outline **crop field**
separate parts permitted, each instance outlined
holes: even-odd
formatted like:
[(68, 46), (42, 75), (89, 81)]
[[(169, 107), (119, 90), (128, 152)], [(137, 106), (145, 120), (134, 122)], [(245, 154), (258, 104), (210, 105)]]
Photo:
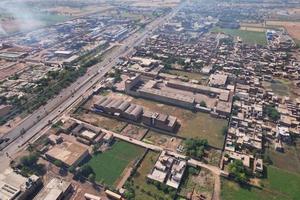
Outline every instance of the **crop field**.
[(263, 200), (295, 200), (299, 198), (300, 192), (299, 188), (300, 180), (300, 174), (293, 173), (277, 168), (273, 166), (269, 166), (267, 169), (267, 178), (261, 181), (262, 189), (251, 187), (242, 187), (234, 182), (223, 179), (222, 184), (222, 192), (221, 192), (223, 200), (238, 200), (242, 199), (245, 200), (254, 200), (258, 199)]
[(195, 113), (189, 110), (156, 102), (139, 98), (133, 98), (132, 102), (145, 107), (150, 110), (171, 115), (175, 116), (178, 118), (180, 125), (177, 135), (186, 138), (193, 138), (198, 137), (203, 139), (207, 139), (210, 145), (220, 148), (222, 147), (224, 139), (224, 135), (222, 133), (223, 128), (227, 125), (227, 120), (215, 118), (206, 113), (199, 112)]
[(102, 153), (99, 153), (93, 156), (87, 164), (91, 166), (95, 173), (97, 182), (104, 181), (107, 185), (114, 186), (116, 182), (124, 170), (128, 165), (132, 163), (141, 156), (144, 150), (143, 148), (134, 145), (126, 142), (121, 141), (117, 141), (112, 147), (112, 148)]
[(155, 163), (158, 158), (159, 154), (155, 152), (149, 151), (142, 162), (136, 173), (133, 177), (133, 187), (135, 191), (135, 199), (138, 200), (153, 200), (158, 198), (153, 197), (155, 196), (160, 198), (157, 199), (171, 200), (172, 198), (171, 197), (163, 193), (163, 191), (158, 190), (155, 186), (151, 184), (147, 184), (146, 177), (151, 171)]
[(216, 27), (211, 30), (213, 32), (221, 33), (220, 32), (230, 35), (234, 37), (239, 37), (246, 43), (253, 44), (257, 44), (266, 45), (267, 43), (266, 39), (265, 34), (264, 32), (250, 31), (243, 30), (237, 29), (229, 29)]

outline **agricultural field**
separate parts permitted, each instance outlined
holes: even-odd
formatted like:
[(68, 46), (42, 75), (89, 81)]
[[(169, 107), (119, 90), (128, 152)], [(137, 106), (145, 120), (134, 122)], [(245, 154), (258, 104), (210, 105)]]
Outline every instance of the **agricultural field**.
[(127, 166), (134, 163), (138, 159), (143, 155), (144, 149), (129, 143), (121, 141), (117, 141), (112, 147), (112, 148), (102, 153), (98, 153), (91, 158), (87, 164), (91, 166), (95, 173), (97, 182), (102, 182), (102, 181), (106, 184), (110, 186), (115, 186), (116, 182), (119, 178)]
[(250, 31), (243, 30), (237, 29), (229, 29), (216, 27), (212, 29), (211, 32), (221, 33), (221, 32), (232, 36), (235, 37), (239, 37), (246, 43), (253, 44), (257, 44), (266, 45), (267, 43), (266, 39), (265, 34), (264, 32)]
[[(186, 178), (182, 184), (179, 194), (179, 195), (183, 197), (187, 197), (192, 194), (193, 194), (193, 200), (194, 198), (196, 199), (201, 195), (206, 197), (206, 199), (211, 199), (212, 197), (213, 190), (214, 186), (214, 177), (212, 173), (207, 170), (203, 169), (202, 168), (199, 174), (189, 174), (187, 173), (187, 177)], [(192, 167), (188, 167), (187, 171), (188, 172)]]
[(155, 152), (151, 151), (149, 151), (145, 157), (137, 171), (133, 176), (132, 181), (132, 186), (130, 186), (134, 189), (135, 193), (135, 199), (138, 200), (151, 200), (158, 199), (171, 200), (172, 198), (168, 195), (166, 195), (163, 191), (159, 190), (152, 184), (148, 184), (146, 180), (146, 176), (150, 173), (155, 163), (158, 158), (159, 154)]
[(143, 141), (147, 143), (156, 145), (160, 146), (164, 148), (170, 149), (174, 151), (176, 151), (177, 147), (182, 143), (182, 139), (181, 139), (174, 137), (169, 136), (164, 134), (158, 133), (154, 131), (149, 131), (145, 137), (144, 136)]
[(295, 173), (290, 172), (277, 168), (273, 166), (269, 166), (267, 169), (267, 178), (263, 179), (260, 184), (263, 187), (260, 189), (252, 187), (246, 187), (248, 186), (242, 187), (234, 182), (223, 179), (222, 184), (222, 196), (223, 200), (237, 200), (241, 199), (246, 200), (254, 200), (258, 199), (263, 200), (295, 200), (299, 198), (300, 192), (299, 188), (300, 180), (300, 175)]
[(136, 103), (136, 104), (144, 106), (150, 110), (175, 116), (178, 118), (180, 125), (177, 135), (186, 138), (193, 138), (198, 137), (202, 139), (207, 139), (210, 145), (218, 148), (222, 148), (224, 140), (224, 136), (222, 132), (223, 128), (227, 125), (227, 120), (215, 118), (206, 113), (199, 112), (195, 113), (189, 110), (184, 109), (159, 103), (152, 101), (139, 98), (132, 99), (132, 103)]

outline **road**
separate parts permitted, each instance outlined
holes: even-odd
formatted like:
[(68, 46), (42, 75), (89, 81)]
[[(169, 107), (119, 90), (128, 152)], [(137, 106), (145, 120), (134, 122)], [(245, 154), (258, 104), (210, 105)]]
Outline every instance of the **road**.
[(0, 155), (0, 171), (2, 171), (9, 166), (10, 158), (5, 155), (11, 156), (17, 153), (20, 149), (19, 147), (23, 145), (33, 137), (37, 135), (41, 130), (49, 125), (49, 121), (53, 121), (58, 117), (77, 100), (80, 98), (85, 98), (84, 94), (95, 84), (104, 77), (105, 74), (112, 69), (112, 67), (116, 65), (120, 57), (128, 56), (134, 53), (134, 47), (138, 45), (146, 39), (154, 31), (161, 25), (173, 17), (184, 4), (182, 3), (165, 16), (158, 18), (146, 26), (144, 30), (136, 32), (123, 41), (123, 45), (113, 51), (101, 62), (89, 68), (88, 72), (67, 88), (62, 90), (58, 96), (48, 101), (46, 105), (41, 107), (28, 117), (19, 125), (9, 132), (5, 137), (10, 139), (9, 143), (3, 143), (0, 147), (1, 150)]

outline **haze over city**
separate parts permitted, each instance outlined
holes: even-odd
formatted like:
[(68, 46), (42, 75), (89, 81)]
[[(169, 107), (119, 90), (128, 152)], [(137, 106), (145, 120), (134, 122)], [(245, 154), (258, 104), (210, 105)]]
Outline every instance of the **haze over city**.
[(57, 0), (1, 0), (0, 8), (0, 200), (163, 200), (298, 200), (300, 195), (300, 2), (295, 0)]

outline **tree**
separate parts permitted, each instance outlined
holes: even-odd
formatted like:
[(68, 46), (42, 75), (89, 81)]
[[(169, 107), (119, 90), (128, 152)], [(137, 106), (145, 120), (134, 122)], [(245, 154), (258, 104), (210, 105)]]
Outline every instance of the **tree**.
[(75, 173), (76, 170), (74, 166), (70, 166), (68, 169), (69, 172), (71, 173)]
[(202, 100), (200, 103), (200, 106), (203, 107), (207, 107), (206, 102)]
[(31, 153), (31, 154), (27, 156), (23, 156), (20, 160), (21, 164), (24, 166), (28, 167), (32, 167), (36, 165), (38, 160), (38, 154), (36, 153)]
[(240, 183), (246, 183), (248, 180), (247, 172), (244, 166), (242, 161), (240, 160), (235, 160), (231, 163), (230, 163), (228, 167), (230, 175), (232, 175), (234, 178), (234, 180)]
[(95, 182), (95, 178), (96, 178), (94, 173), (90, 173), (92, 174), (89, 174), (88, 179), (91, 183), (94, 183)]
[(61, 168), (63, 165), (62, 161), (58, 160), (55, 160), (53, 163), (54, 165)]
[(204, 155), (204, 151), (208, 144), (207, 140), (205, 138), (204, 140), (196, 138), (190, 138), (192, 139), (187, 139), (185, 142), (186, 155), (189, 156), (195, 157), (199, 159), (201, 159)]
[(93, 145), (92, 150), (93, 154), (97, 153), (98, 149), (99, 149), (100, 145), (101, 144), (97, 143)]
[(92, 173), (94, 173), (92, 168), (88, 165), (84, 165), (80, 168), (79, 173), (79, 174), (85, 177), (87, 177)]
[(274, 121), (276, 121), (280, 119), (280, 114), (277, 110), (276, 108), (271, 105), (267, 105), (265, 109), (265, 113), (266, 113), (268, 117)]

